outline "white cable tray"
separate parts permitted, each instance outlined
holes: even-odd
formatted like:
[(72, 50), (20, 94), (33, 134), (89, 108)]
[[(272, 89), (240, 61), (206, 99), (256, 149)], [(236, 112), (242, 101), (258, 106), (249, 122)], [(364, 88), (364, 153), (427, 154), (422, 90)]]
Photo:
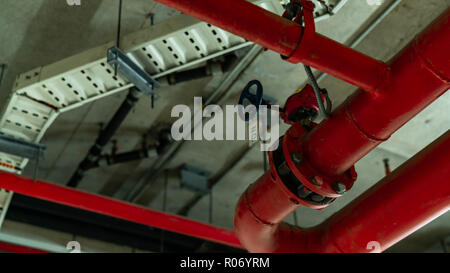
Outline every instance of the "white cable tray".
[[(88, 103), (127, 89), (133, 86), (124, 78), (119, 75), (115, 76), (112, 67), (107, 64), (106, 57), (106, 51), (115, 44), (111, 43), (92, 49), (50, 65), (39, 67), (31, 71), (19, 75), (16, 79), (13, 91), (6, 106), (2, 111), (0, 122), (0, 135), (32, 142), (39, 142), (46, 131), (60, 113), (68, 111)], [(187, 15), (179, 15), (162, 22), (154, 26), (136, 32), (121, 38), (121, 48), (132, 60), (156, 79), (201, 63), (213, 58), (253, 44), (244, 39)], [(29, 160), (0, 152), (0, 170), (17, 173), (21, 172)], [(252, 2), (270, 11), (280, 15), (284, 12), (279, 0), (257, 0)]]

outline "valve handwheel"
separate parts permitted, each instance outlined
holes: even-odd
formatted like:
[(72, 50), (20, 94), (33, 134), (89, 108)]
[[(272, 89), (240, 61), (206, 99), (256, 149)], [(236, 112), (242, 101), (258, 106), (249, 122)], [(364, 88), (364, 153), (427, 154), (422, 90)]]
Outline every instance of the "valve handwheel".
[[(263, 87), (261, 83), (257, 80), (251, 80), (246, 86), (243, 90), (240, 97), (239, 102), (238, 104), (244, 106), (244, 108), (249, 105), (254, 105), (256, 108), (256, 110), (259, 110), (259, 106), (264, 103), (263, 102)], [(243, 110), (244, 109), (239, 109), (239, 115), (242, 120), (248, 121), (252, 119), (256, 116), (256, 113), (249, 113), (241, 110)], [(254, 88), (252, 87), (256, 86), (256, 91), (253, 93)]]

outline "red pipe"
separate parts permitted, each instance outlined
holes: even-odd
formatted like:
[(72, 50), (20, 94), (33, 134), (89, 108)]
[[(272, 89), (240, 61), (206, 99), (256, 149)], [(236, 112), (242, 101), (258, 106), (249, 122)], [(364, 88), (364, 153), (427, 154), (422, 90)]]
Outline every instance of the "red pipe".
[[(289, 61), (304, 63), (362, 88), (332, 113), (332, 117), (314, 128), (301, 144), (305, 159), (317, 172), (319, 176), (339, 177), (352, 167), (355, 163), (404, 124), (450, 88), (450, 52), (448, 48), (450, 41), (450, 8), (388, 65), (377, 61), (315, 33), (311, 34), (311, 26), (302, 27), (242, 0), (216, 1), (190, 0), (156, 0), (162, 3), (186, 13), (287, 56)], [(264, 175), (246, 191), (238, 205), (235, 220), (236, 231), (243, 245), (252, 251), (365, 251), (366, 238), (380, 242), (383, 250), (446, 210), (449, 204), (448, 179), (448, 157), (432, 149), (436, 157), (414, 168), (407, 167), (414, 164), (414, 160), (403, 168), (407, 170), (404, 175), (389, 175), (385, 181), (396, 180), (395, 185), (382, 182), (373, 195), (365, 195), (353, 203), (361, 202), (360, 207), (350, 206), (355, 211), (345, 210), (330, 222), (316, 229), (306, 231), (280, 222), (295, 209), (302, 200), (288, 189), (280, 179), (272, 161), (272, 169)], [(420, 191), (436, 178), (440, 184)], [(441, 145), (448, 150), (448, 133), (446, 143)], [(409, 171), (416, 171), (416, 176), (411, 177)], [(408, 177), (412, 182), (401, 177)], [(391, 200), (385, 198), (392, 195)]]
[(167, 230), (235, 247), (242, 248), (241, 244), (232, 230), (209, 225), (181, 217), (157, 211), (105, 197), (53, 184), (40, 181), (33, 182), (33, 180), (8, 173), (0, 172), (0, 188), (8, 190), (32, 197), (93, 212), (118, 218), (137, 223)]
[(290, 61), (304, 63), (359, 87), (368, 92), (360, 91), (355, 94), (333, 113), (332, 117), (321, 124), (311, 133), (304, 144), (305, 153), (312, 165), (323, 174), (332, 175), (341, 174), (383, 141), (387, 140), (390, 135), (450, 88), (450, 70), (448, 66), (450, 59), (450, 51), (447, 47), (450, 43), (450, 9), (445, 12), (422, 36), (411, 43), (389, 66), (318, 34), (309, 32), (297, 24), (243, 0), (214, 1), (194, 0), (156, 0), (161, 3), (219, 27), (289, 57)]
[(236, 232), (242, 243), (249, 251), (256, 252), (370, 252), (370, 245), (378, 246), (378, 251), (383, 251), (432, 220), (446, 212), (450, 209), (450, 130), (441, 137), (348, 205), (342, 210), (317, 227), (310, 229), (303, 229), (280, 222), (298, 207), (296, 203), (297, 197), (291, 193), (279, 179), (273, 179), (271, 174), (272, 170), (265, 174), (247, 190), (238, 203), (235, 220)]
[(313, 166), (321, 172), (330, 175), (340, 174), (350, 168), (355, 163), (407, 122), (450, 88), (450, 8), (443, 15), (430, 26), (420, 37), (416, 39), (396, 57), (390, 66), (391, 72), (391, 79), (385, 87), (382, 92), (376, 94), (359, 91), (352, 95), (347, 101), (334, 111), (331, 118), (324, 121), (310, 133), (303, 145), (306, 155)]
[(288, 20), (244, 0), (211, 1), (199, 0), (155, 0), (163, 4), (216, 26), (281, 54), (288, 57), (290, 62), (297, 63), (301, 62), (369, 91), (380, 90), (388, 77), (387, 66), (382, 62), (376, 60), (325, 37), (319, 34), (314, 33), (306, 38), (304, 34), (304, 28), (298, 24)]
[[(367, 252), (367, 244), (373, 241), (378, 243), (381, 252), (449, 209), (450, 199), (450, 172), (448, 163), (450, 152), (450, 135), (448, 131), (443, 137), (391, 175), (328, 221), (314, 229), (303, 230), (280, 222), (295, 210), (303, 200), (289, 190), (280, 179), (272, 160), (272, 169), (251, 186), (241, 198), (237, 208), (235, 219), (236, 232), (242, 243), (249, 251), (266, 252)], [(448, 46), (450, 42), (450, 8), (393, 61), (391, 67), (392, 78), (388, 83), (384, 91), (379, 93), (357, 92), (333, 113), (332, 117), (319, 125), (310, 133), (302, 144), (306, 159), (320, 174), (340, 175), (349, 169), (352, 165), (415, 115), (450, 88), (449, 80), (450, 75)]]
[(50, 253), (50, 252), (38, 249), (12, 244), (4, 242), (0, 242), (0, 250), (5, 252), (12, 253)]

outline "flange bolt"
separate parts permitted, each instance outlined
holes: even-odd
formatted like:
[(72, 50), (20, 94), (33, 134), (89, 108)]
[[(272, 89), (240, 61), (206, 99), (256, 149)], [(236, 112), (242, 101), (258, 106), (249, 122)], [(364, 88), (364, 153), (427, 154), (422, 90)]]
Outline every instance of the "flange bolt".
[(291, 156), (291, 158), (294, 164), (297, 165), (301, 164), (302, 162), (302, 157), (300, 153), (294, 152), (296, 153), (292, 153)]
[(346, 188), (345, 184), (344, 184), (341, 182), (336, 182), (335, 184), (334, 182), (333, 189), (334, 189), (336, 193), (340, 194), (344, 194), (346, 192)]

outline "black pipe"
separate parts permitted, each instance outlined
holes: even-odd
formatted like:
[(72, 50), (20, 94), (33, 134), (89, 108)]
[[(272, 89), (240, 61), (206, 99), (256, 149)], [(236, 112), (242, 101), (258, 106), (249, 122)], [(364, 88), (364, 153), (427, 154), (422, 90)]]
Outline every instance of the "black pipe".
[(150, 157), (150, 153), (148, 149), (140, 149), (140, 150), (122, 153), (110, 156), (107, 156), (106, 159), (108, 165), (112, 165), (117, 164), (124, 163), (141, 159), (148, 158)]
[(239, 60), (238, 56), (235, 54), (230, 54), (225, 56), (225, 59), (221, 66), (223, 72), (227, 72), (231, 71), (232, 68), (236, 65)]
[(2, 85), (4, 76), (6, 75), (6, 71), (8, 66), (5, 64), (1, 64), (0, 67), (0, 86)]
[(161, 130), (158, 134), (158, 141), (156, 145), (152, 147), (146, 147), (144, 143), (144, 147), (138, 150), (116, 154), (104, 155), (91, 165), (90, 165), (89, 169), (97, 168), (103, 166), (108, 166), (125, 163), (129, 162), (148, 158), (152, 158), (165, 152), (167, 148), (173, 141), (170, 128), (166, 128)]
[(177, 72), (167, 76), (167, 81), (169, 85), (173, 85), (185, 82), (203, 78), (208, 77), (213, 75), (215, 69), (224, 73), (229, 71), (235, 65), (239, 58), (234, 54), (230, 54), (225, 56), (224, 55), (224, 60), (222, 60), (220, 64), (213, 62), (208, 62), (205, 66), (193, 69), (180, 72)]
[[(97, 168), (103, 166), (108, 166), (125, 163), (138, 160), (147, 158), (151, 158), (153, 153), (155, 157), (156, 155), (156, 149), (154, 148), (144, 148), (138, 150), (111, 155), (107, 155), (103, 156), (97, 161), (90, 166), (89, 169)], [(154, 151), (154, 153), (151, 152)]]
[(125, 119), (130, 112), (142, 96), (144, 94), (136, 88), (131, 88), (129, 93), (125, 100), (120, 107), (108, 124), (105, 129), (101, 131), (94, 145), (90, 149), (87, 155), (78, 167), (67, 184), (67, 186), (72, 187), (77, 187), (79, 183), (84, 176), (85, 172), (93, 166), (99, 160), (103, 147), (108, 143)]
[(194, 69), (181, 72), (172, 74), (173, 75), (168, 76), (168, 81), (170, 85), (172, 85), (183, 82), (189, 81), (206, 77), (211, 75), (210, 71), (207, 66), (203, 67), (197, 68)]

